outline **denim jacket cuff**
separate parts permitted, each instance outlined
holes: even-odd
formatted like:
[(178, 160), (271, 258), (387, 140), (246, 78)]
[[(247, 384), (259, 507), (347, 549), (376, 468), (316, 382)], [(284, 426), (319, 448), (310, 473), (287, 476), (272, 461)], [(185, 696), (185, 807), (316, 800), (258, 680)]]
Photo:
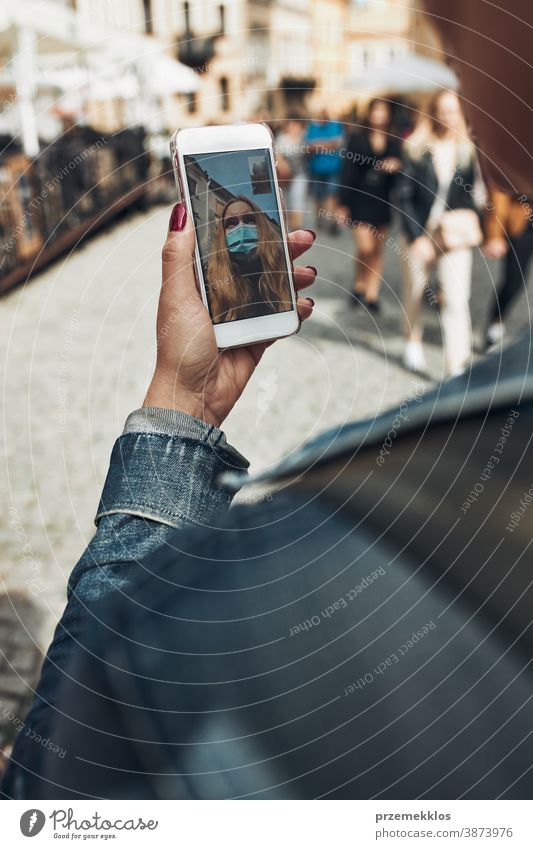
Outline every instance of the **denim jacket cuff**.
[(155, 408), (144, 408), (130, 413), (122, 434), (113, 447), (110, 466), (95, 519), (96, 523), (104, 516), (119, 513), (126, 513), (174, 527), (193, 524), (210, 526), (219, 515), (227, 510), (235, 490), (230, 490), (218, 481), (223, 472), (247, 470), (249, 463), (238, 451), (228, 444), (221, 430), (198, 419), (177, 411)]

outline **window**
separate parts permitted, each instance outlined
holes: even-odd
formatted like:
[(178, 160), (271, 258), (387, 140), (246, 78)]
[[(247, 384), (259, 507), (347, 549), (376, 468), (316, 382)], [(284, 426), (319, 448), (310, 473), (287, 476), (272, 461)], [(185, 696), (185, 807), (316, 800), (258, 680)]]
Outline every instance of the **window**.
[(152, 5), (151, 0), (143, 0), (144, 13), (145, 25), (145, 34), (153, 34)]
[(220, 84), (221, 106), (223, 112), (228, 112), (230, 109), (229, 85), (227, 77), (222, 77), (220, 80)]
[(196, 113), (198, 104), (196, 92), (191, 92), (186, 95), (187, 99), (187, 111), (190, 115)]

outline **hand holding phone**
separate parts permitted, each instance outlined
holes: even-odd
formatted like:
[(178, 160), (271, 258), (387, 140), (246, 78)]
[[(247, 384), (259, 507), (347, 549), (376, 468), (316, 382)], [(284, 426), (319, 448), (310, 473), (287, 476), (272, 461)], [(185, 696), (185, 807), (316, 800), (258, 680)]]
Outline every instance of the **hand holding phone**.
[[(266, 341), (222, 351), (218, 350), (214, 327), (203, 300), (198, 291), (195, 274), (195, 233), (191, 218), (184, 204), (180, 204), (172, 210), (171, 225), (163, 251), (163, 276), (157, 318), (157, 359), (155, 371), (143, 405), (181, 411), (214, 425), (219, 426), (237, 401), (270, 342)], [(313, 244), (314, 234), (307, 230), (299, 230), (288, 236), (288, 248), (291, 259), (295, 260)], [(302, 289), (314, 283), (316, 272), (312, 267), (296, 266), (293, 272), (296, 289)], [(301, 321), (311, 316), (313, 305), (312, 299), (297, 298), (297, 309)]]

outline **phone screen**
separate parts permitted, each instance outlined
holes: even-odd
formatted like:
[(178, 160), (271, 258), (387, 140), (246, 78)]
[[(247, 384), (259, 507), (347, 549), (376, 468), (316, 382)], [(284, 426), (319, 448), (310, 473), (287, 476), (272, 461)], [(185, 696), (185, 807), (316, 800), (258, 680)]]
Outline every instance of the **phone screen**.
[(269, 152), (266, 148), (253, 150), (214, 152), (184, 155), (185, 171), (191, 202), (210, 314), (214, 324), (253, 318), (292, 310), (293, 306), (278, 205)]

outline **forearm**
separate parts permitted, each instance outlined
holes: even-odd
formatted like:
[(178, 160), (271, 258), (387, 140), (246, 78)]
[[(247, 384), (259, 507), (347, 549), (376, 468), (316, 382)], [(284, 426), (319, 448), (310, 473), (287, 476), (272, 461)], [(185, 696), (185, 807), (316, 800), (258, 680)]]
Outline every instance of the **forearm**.
[[(68, 584), (68, 602), (46, 657), (36, 697), (26, 724), (43, 735), (47, 733), (58, 689), (69, 668), (75, 650), (96, 621), (93, 605), (114, 592), (129, 598), (129, 586), (146, 557), (155, 550), (167, 546), (172, 555), (179, 559), (179, 529), (192, 524), (207, 530), (218, 525), (230, 506), (232, 493), (219, 484), (218, 478), (225, 471), (246, 469), (248, 464), (244, 457), (227, 444), (223, 432), (190, 416), (172, 411), (147, 408), (134, 413), (128, 418), (123, 434), (116, 440), (96, 519), (98, 530), (75, 567)], [(19, 735), (14, 753), (14, 760), (23, 767), (31, 755), (26, 746), (24, 735)], [(140, 602), (131, 598), (132, 605)]]

